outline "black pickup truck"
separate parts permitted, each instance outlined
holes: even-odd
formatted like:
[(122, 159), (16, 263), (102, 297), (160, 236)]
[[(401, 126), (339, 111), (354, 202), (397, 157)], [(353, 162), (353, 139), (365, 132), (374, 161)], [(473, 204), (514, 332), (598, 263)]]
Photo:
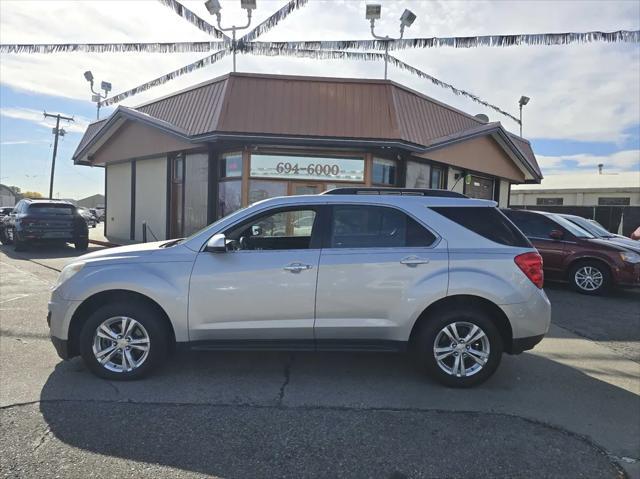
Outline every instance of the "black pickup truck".
[(86, 221), (73, 204), (64, 201), (54, 200), (23, 199), (16, 205), (11, 213), (2, 218), (0, 225), (0, 241), (4, 244), (13, 244), (16, 251), (23, 250), (32, 243), (43, 241), (73, 242), (76, 249), (83, 251), (88, 248), (88, 230)]

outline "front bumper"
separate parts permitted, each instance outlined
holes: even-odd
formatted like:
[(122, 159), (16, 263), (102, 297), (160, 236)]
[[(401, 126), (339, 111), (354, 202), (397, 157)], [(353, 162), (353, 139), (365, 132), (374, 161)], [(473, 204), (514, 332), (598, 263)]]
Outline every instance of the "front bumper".
[(81, 302), (77, 301), (67, 300), (62, 297), (56, 289), (52, 293), (51, 298), (48, 304), (48, 309), (47, 322), (49, 326), (51, 340), (59, 356), (63, 359), (69, 359), (68, 337), (71, 320), (75, 311)]
[(623, 267), (615, 268), (613, 272), (614, 277), (614, 281), (617, 285), (624, 286), (640, 286), (640, 263), (635, 264), (625, 263)]
[(520, 354), (527, 350), (533, 349), (537, 344), (541, 342), (544, 337), (544, 333), (540, 335), (513, 339), (511, 347), (509, 351), (510, 354)]

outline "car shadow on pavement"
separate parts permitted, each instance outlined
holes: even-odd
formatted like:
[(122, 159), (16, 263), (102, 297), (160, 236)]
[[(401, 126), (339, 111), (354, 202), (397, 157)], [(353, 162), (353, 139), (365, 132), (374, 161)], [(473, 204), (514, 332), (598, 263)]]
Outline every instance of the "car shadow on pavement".
[[(639, 396), (555, 361), (528, 352), (519, 357), (506, 356), (496, 375), (479, 388), (464, 390), (447, 389), (430, 381), (402, 355), (359, 353), (194, 352), (174, 355), (164, 369), (148, 379), (132, 382), (108, 382), (92, 376), (78, 359), (59, 363), (41, 391), (40, 411), (51, 433), (74, 453), (65, 452), (67, 462), (84, 450), (115, 459), (175, 468), (168, 475), (178, 471), (232, 478), (261, 477), (619, 477), (619, 469), (602, 448), (617, 456), (638, 457), (639, 424), (630, 419), (630, 411), (637, 410)], [(162, 474), (153, 468), (148, 475)]]

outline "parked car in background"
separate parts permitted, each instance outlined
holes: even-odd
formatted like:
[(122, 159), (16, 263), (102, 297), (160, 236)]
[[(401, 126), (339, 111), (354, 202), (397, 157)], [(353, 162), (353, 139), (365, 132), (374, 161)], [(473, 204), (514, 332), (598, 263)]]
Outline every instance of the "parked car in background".
[(103, 207), (97, 207), (98, 208), (95, 208), (97, 217), (99, 222), (100, 222), (104, 221), (105, 217), (105, 208)]
[(576, 215), (560, 214), (560, 216), (570, 221), (590, 233), (597, 238), (603, 239), (622, 246), (635, 252), (640, 253), (640, 244), (636, 241), (621, 235), (614, 234), (605, 229), (601, 224), (594, 220), (584, 218)]
[(97, 224), (97, 220), (96, 216), (92, 213), (90, 209), (82, 207), (78, 207), (77, 209), (80, 214), (85, 220), (87, 222), (87, 226), (93, 228), (95, 228)]
[(630, 238), (635, 241), (640, 241), (640, 225), (638, 228), (631, 233)]
[(83, 256), (63, 269), (49, 301), (50, 336), (62, 359), (81, 355), (92, 372), (107, 379), (136, 379), (157, 367), (175, 345), (198, 349), (258, 349), (411, 351), (420, 365), (436, 380), (453, 387), (469, 387), (487, 380), (498, 367), (503, 351), (515, 355), (535, 346), (547, 332), (550, 321), (550, 304), (543, 290), (542, 260), (529, 241), (490, 201), (470, 199), (448, 191), (422, 191), (422, 195), (385, 194), (356, 194), (357, 189), (338, 189), (322, 195), (295, 196), (267, 199), (234, 213), (186, 239), (155, 242), (102, 250)]
[(91, 213), (98, 223), (102, 220), (101, 219), (97, 209), (93, 208), (89, 208), (90, 213)]
[(4, 244), (13, 244), (16, 251), (20, 251), (37, 242), (44, 241), (57, 241), (72, 242), (78, 250), (85, 251), (88, 247), (88, 234), (87, 223), (74, 205), (68, 202), (56, 200), (46, 200), (22, 199), (15, 207), (11, 213), (4, 218), (0, 224), (0, 241)]
[(14, 207), (12, 206), (8, 207), (0, 207), (0, 220), (11, 213), (13, 211)]
[(548, 279), (567, 280), (576, 291), (586, 294), (602, 294), (612, 286), (640, 286), (640, 254), (613, 242), (598, 238), (567, 219), (557, 214), (537, 211), (508, 209), (503, 211), (526, 236), (533, 244), (543, 257), (545, 274)]

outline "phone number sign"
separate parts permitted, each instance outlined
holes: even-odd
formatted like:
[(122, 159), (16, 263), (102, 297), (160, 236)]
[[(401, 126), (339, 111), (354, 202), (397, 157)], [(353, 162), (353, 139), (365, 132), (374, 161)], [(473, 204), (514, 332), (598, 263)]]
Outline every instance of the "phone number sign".
[(256, 178), (284, 178), (288, 179), (346, 181), (364, 181), (364, 160), (357, 158), (341, 158), (273, 155), (251, 154), (250, 176)]

